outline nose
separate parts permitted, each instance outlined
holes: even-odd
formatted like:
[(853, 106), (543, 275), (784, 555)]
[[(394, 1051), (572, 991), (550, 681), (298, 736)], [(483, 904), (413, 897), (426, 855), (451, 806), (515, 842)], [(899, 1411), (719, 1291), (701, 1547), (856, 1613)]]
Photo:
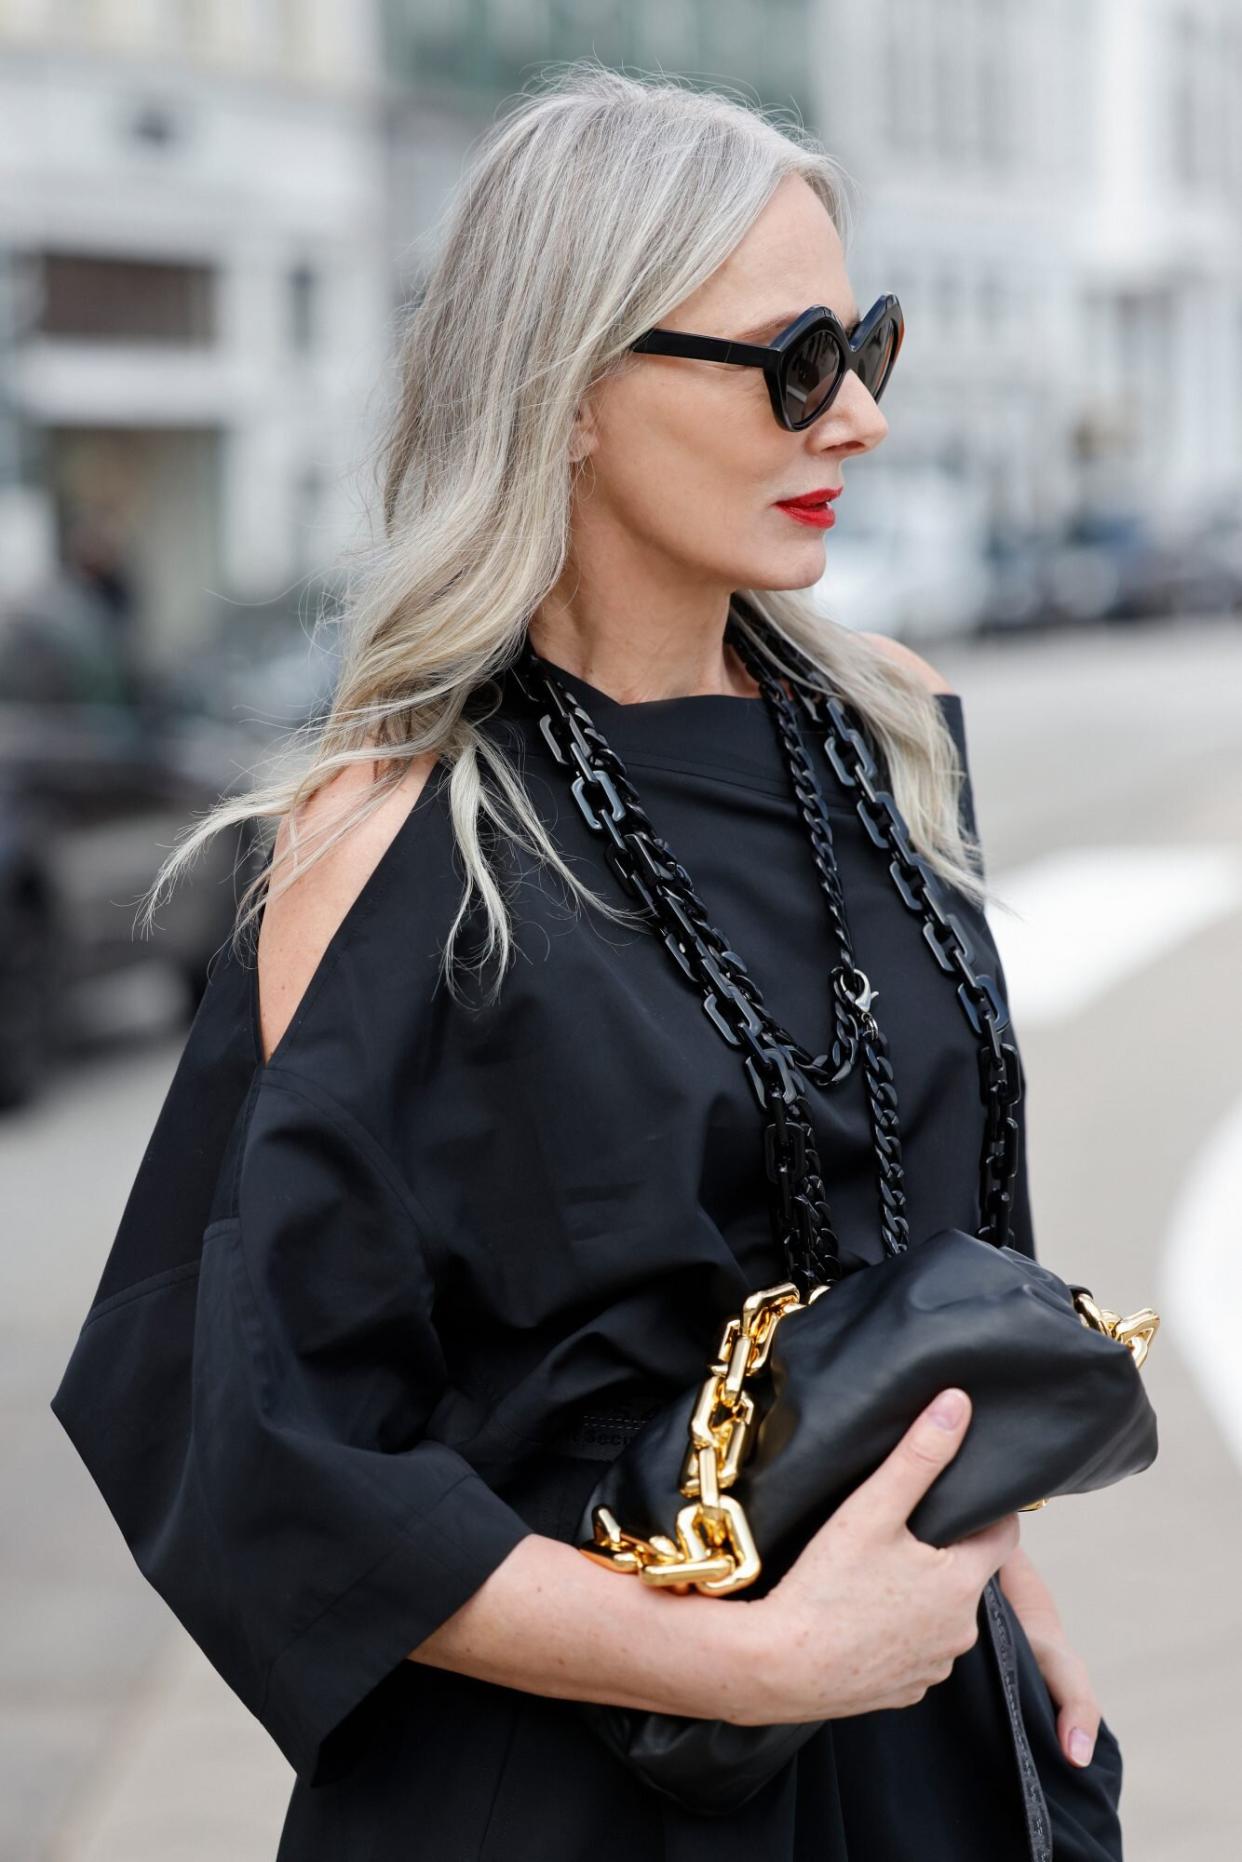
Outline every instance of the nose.
[(871, 450), (882, 442), (889, 430), (888, 421), (869, 390), (856, 372), (850, 371), (826, 413), (806, 430), (817, 452), (861, 452)]

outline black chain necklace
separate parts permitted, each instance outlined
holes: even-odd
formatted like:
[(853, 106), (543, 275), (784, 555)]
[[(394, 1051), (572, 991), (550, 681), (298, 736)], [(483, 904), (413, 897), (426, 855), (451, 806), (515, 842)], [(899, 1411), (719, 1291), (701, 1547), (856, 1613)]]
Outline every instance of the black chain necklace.
[[(896, 1092), (886, 1039), (869, 1007), (878, 994), (855, 961), (826, 804), (789, 693), (731, 616), (725, 635), (757, 682), (775, 725), (808, 836), (841, 959), (830, 974), (835, 1030), (829, 1054), (813, 1055), (776, 1022), (742, 960), (708, 919), (688, 873), (651, 825), (621, 760), (554, 668), (526, 641), (510, 675), (538, 711), (539, 728), (557, 762), (572, 773), (571, 794), (590, 831), (606, 836), (606, 861), (685, 977), (701, 995), (704, 1010), (724, 1040), (738, 1050), (764, 1119), (764, 1154), (774, 1235), (801, 1296), (843, 1273), (805, 1085), (829, 1088), (847, 1078), (860, 1057), (877, 1165), (882, 1245), (891, 1256), (909, 1247)], [(940, 882), (914, 850), (892, 794), (878, 784), (879, 765), (864, 731), (836, 697), (795, 684), (797, 695), (873, 844), (891, 855), (889, 871), (904, 905), (924, 918), (924, 936), (940, 969), (960, 976), (957, 995), (973, 1032), (979, 1037), (980, 1091), (986, 1114), (979, 1173), (979, 1235), (999, 1246), (1009, 1243), (1019, 1128), (1011, 1110), (1023, 1091), (1017, 1049), (999, 1038), (1009, 1015), (993, 976), (974, 974), (972, 941), (944, 898)], [(751, 625), (797, 674), (819, 688), (820, 670), (751, 611)]]

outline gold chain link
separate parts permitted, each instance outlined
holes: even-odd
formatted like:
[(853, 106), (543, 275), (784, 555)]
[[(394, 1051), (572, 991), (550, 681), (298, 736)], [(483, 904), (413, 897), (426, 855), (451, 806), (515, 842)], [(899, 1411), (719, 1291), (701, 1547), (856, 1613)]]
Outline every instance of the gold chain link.
[[(754, 1414), (754, 1400), (744, 1386), (765, 1367), (778, 1324), (788, 1313), (802, 1309), (832, 1290), (830, 1285), (815, 1286), (804, 1303), (792, 1281), (750, 1294), (739, 1315), (727, 1321), (689, 1422), (689, 1442), (678, 1485), (686, 1504), (676, 1514), (676, 1540), (659, 1533), (647, 1539), (625, 1531), (607, 1506), (594, 1508), (594, 1541), (577, 1549), (610, 1569), (640, 1576), (644, 1583), (683, 1594), (694, 1588), (708, 1595), (723, 1595), (754, 1583), (762, 1562), (741, 1502), (728, 1492), (738, 1478)], [(1088, 1292), (1074, 1292), (1074, 1306), (1082, 1323), (1126, 1345), (1141, 1368), (1160, 1321), (1157, 1312), (1147, 1307), (1126, 1318), (1098, 1306)], [(1016, 1511), (1031, 1512), (1048, 1504), (1044, 1498)]]
[[(624, 1531), (606, 1506), (594, 1509), (595, 1541), (578, 1549), (611, 1569), (637, 1574), (648, 1584), (684, 1593), (692, 1587), (717, 1596), (749, 1585), (759, 1574), (762, 1564), (741, 1503), (728, 1492), (738, 1477), (754, 1413), (754, 1400), (744, 1386), (765, 1367), (778, 1323), (787, 1313), (805, 1307), (795, 1283), (787, 1282), (750, 1294), (739, 1315), (728, 1319), (690, 1419), (689, 1442), (678, 1486), (687, 1503), (676, 1516), (676, 1541), (660, 1533), (647, 1540)], [(832, 1289), (825, 1285), (813, 1288), (805, 1305)]]

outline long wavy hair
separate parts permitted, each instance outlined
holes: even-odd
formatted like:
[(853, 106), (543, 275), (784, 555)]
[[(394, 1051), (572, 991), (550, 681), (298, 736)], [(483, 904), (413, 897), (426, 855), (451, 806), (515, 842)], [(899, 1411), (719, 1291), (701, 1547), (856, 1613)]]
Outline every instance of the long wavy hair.
[[(262, 782), (222, 799), (181, 834), (141, 904), (147, 929), (165, 892), (213, 834), (249, 823), (264, 862), (240, 896), (233, 936), (399, 784), (410, 759), (432, 751), (448, 767), (446, 789), (465, 886), (441, 956), (445, 985), (454, 990), (454, 945), (475, 901), (485, 914), (475, 968), (495, 962), (494, 996), (513, 952), (506, 888), (486, 849), (486, 823), (545, 861), (577, 899), (627, 924), (633, 914), (588, 888), (566, 863), (535, 812), (519, 775), (468, 700), (518, 655), (529, 618), (558, 581), (570, 546), (572, 501), (582, 466), (569, 457), (575, 413), (590, 386), (636, 362), (628, 344), (671, 312), (730, 255), (786, 175), (799, 174), (823, 203), (846, 244), (853, 228), (849, 177), (802, 124), (676, 77), (628, 74), (587, 59), (544, 70), (485, 133), (435, 232), (438, 249), (421, 291), (398, 319), (397, 399), (374, 461), (383, 532), (354, 551), (340, 628), (339, 675), (329, 710), (284, 737)], [(805, 591), (738, 591), (860, 716), (881, 749), (912, 843), (936, 873), (979, 906), (991, 900), (978, 847), (961, 820), (957, 750), (934, 696), (916, 675), (816, 610)], [(326, 826), (300, 837), (296, 811), (347, 764), (375, 762), (372, 783)], [(735, 604), (739, 622), (761, 652), (765, 645)], [(798, 676), (770, 650), (766, 656), (788, 678)], [(279, 856), (276, 829), (293, 816)]]

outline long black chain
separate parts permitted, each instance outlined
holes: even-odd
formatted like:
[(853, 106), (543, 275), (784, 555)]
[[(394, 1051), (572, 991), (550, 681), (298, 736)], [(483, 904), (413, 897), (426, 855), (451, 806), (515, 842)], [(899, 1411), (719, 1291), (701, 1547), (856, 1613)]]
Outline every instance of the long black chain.
[[(684, 866), (655, 831), (620, 760), (576, 696), (527, 642), (511, 674), (539, 711), (539, 729), (558, 763), (574, 772), (570, 791), (590, 831), (606, 837), (605, 859), (702, 1000), (703, 1009), (727, 1043), (738, 1049), (764, 1119), (764, 1163), (770, 1186), (773, 1232), (800, 1292), (837, 1280), (843, 1272), (804, 1082), (828, 1088), (845, 1080), (861, 1055), (880, 1186), (881, 1240), (887, 1254), (901, 1253), (909, 1244), (895, 1084), (885, 1038), (869, 1007), (878, 994), (855, 963), (826, 804), (801, 735), (795, 707), (769, 665), (731, 619), (726, 635), (759, 683), (777, 728), (842, 957), (831, 974), (835, 1029), (830, 1054), (813, 1055), (774, 1020), (743, 961), (709, 920)], [(1016, 1051), (998, 1038), (1009, 1016), (992, 977), (973, 974), (971, 941), (957, 918), (946, 910), (937, 879), (914, 852), (891, 794), (875, 785), (879, 768), (862, 733), (836, 698), (798, 691), (810, 719), (825, 733), (824, 750), (875, 844), (893, 855), (889, 869), (906, 906), (924, 915), (926, 940), (942, 969), (960, 972), (959, 1000), (981, 1044), (981, 1093), (988, 1110), (980, 1169), (980, 1235), (999, 1244), (1008, 1240), (1018, 1132), (1010, 1109), (1023, 1090)], [(782, 637), (778, 649), (799, 674), (818, 686), (821, 674)], [(751, 624), (768, 635), (766, 624), (756, 616)]]
[[(833, 696), (798, 688), (807, 712), (824, 734), (823, 749), (841, 786), (854, 797), (856, 811), (872, 843), (890, 856), (889, 873), (905, 907), (923, 919), (923, 935), (940, 970), (958, 979), (956, 992), (964, 1015), (977, 1040), (981, 1099), (985, 1112), (978, 1190), (978, 1235), (1000, 1246), (1009, 1244), (1020, 1133), (1014, 1110), (1024, 1091), (1020, 1057), (1013, 1042), (1000, 1039), (1011, 1018), (994, 975), (974, 971), (975, 946), (959, 917), (950, 910), (941, 883), (910, 844), (907, 827), (888, 788), (875, 786), (882, 778), (872, 744), (844, 705)], [(766, 693), (793, 714), (784, 689), (735, 623), (727, 635)], [(779, 653), (801, 679), (818, 686), (822, 676), (817, 668), (784, 636), (775, 644), (771, 631), (753, 609), (746, 609), (754, 627)]]

